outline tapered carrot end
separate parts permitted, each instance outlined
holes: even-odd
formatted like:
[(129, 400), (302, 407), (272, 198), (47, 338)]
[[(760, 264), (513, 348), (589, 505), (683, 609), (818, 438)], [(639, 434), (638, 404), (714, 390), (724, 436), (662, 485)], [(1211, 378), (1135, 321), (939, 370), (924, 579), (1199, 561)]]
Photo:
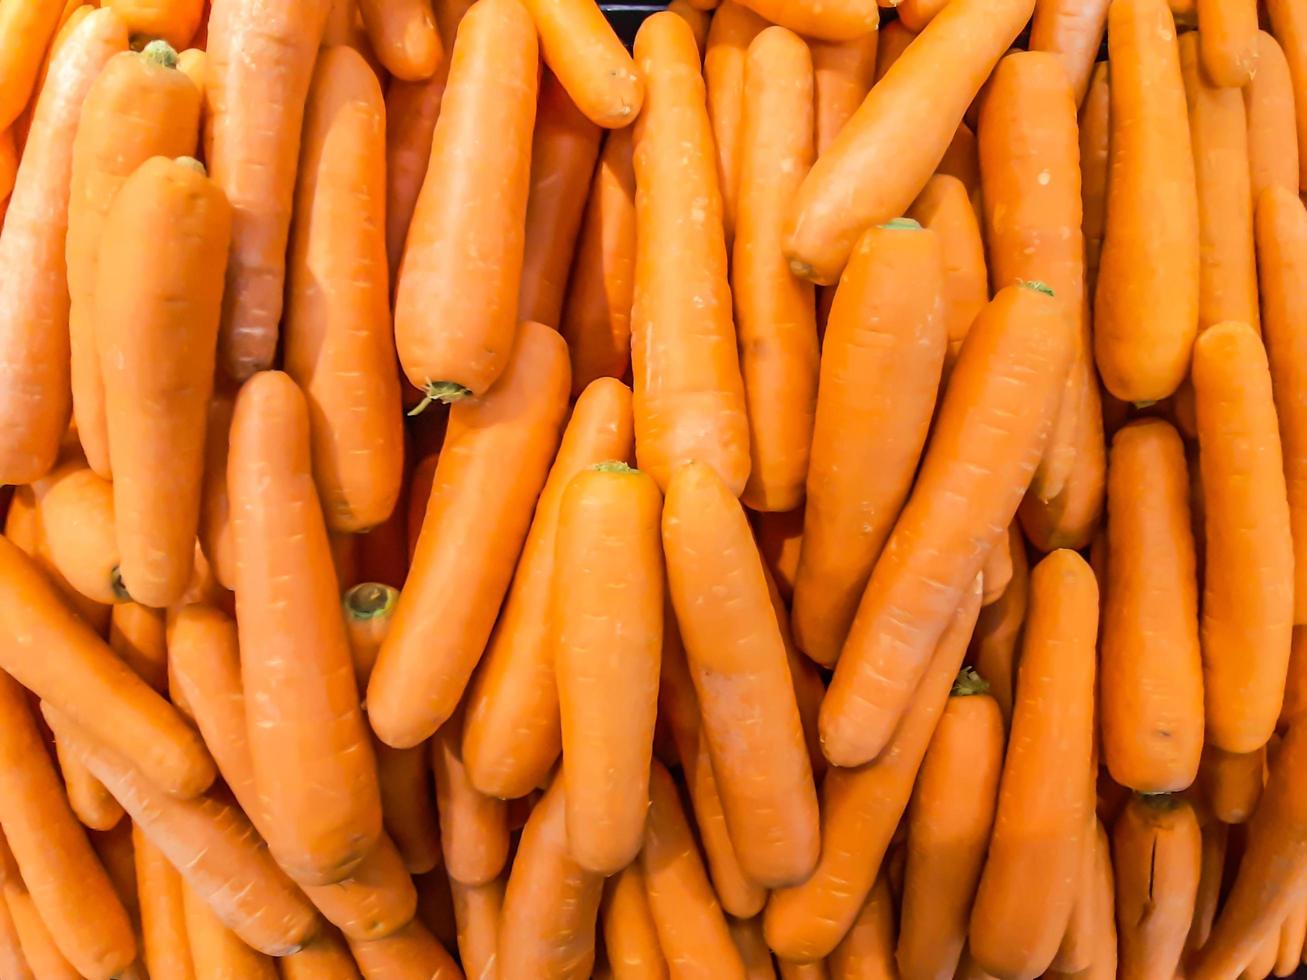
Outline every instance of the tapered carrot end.
[(431, 404), (438, 401), (443, 404), (450, 404), (472, 395), (471, 389), (453, 382), (428, 382), (424, 389), (424, 396), (421, 402), (407, 413), (410, 417), (419, 415)]
[(951, 696), (961, 697), (979, 695), (988, 693), (990, 689), (990, 684), (982, 678), (980, 674), (972, 667), (964, 667), (959, 672), (951, 691)]

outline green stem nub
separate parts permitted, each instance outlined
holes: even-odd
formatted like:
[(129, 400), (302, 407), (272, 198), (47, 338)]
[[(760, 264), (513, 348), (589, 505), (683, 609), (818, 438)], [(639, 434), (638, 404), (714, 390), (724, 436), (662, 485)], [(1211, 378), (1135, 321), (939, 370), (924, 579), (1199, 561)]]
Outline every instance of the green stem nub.
[(369, 620), (385, 616), (393, 609), (400, 593), (394, 587), (380, 583), (369, 582), (356, 585), (345, 593), (343, 602), (348, 615), (354, 620)]
[(179, 57), (175, 49), (167, 41), (155, 39), (149, 42), (142, 50), (142, 55), (151, 61), (165, 68), (172, 69), (177, 68)]
[(418, 405), (406, 414), (411, 417), (421, 414), (430, 404), (437, 402), (448, 404), (461, 400), (473, 394), (470, 389), (454, 382), (428, 382), (423, 390), (424, 398)]
[(111, 589), (115, 597), (120, 601), (126, 602), (131, 600), (131, 596), (126, 587), (121, 571), (120, 566), (114, 566), (111, 572)]
[(1161, 812), (1168, 812), (1177, 808), (1179, 804), (1177, 797), (1171, 793), (1137, 793), (1138, 798), (1151, 809)]
[(891, 220), (879, 226), (883, 229), (892, 230), (922, 230), (920, 223), (913, 219), (905, 217), (900, 217)]
[(639, 471), (626, 463), (618, 460), (607, 460), (594, 464), (591, 468), (596, 471), (600, 472), (623, 473), (635, 473)]
[(1041, 281), (1035, 280), (1025, 280), (1017, 279), (1017, 285), (1043, 294), (1051, 297), (1055, 297), (1054, 290), (1047, 284)]
[(962, 697), (979, 695), (988, 693), (990, 689), (989, 683), (983, 679), (979, 673), (972, 667), (964, 667), (959, 671), (951, 692), (951, 696)]

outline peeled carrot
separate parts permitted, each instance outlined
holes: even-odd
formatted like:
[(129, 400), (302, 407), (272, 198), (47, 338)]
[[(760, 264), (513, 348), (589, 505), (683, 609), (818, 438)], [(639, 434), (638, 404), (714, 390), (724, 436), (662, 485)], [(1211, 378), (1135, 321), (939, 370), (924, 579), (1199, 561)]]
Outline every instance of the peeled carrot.
[(34, 905), (31, 897), (22, 882), (18, 880), (6, 884), (4, 888), (7, 908), (19, 939), (25, 965), (38, 980), (80, 980), (80, 973), (72, 967), (59, 951)]
[[(113, 12), (106, 10), (92, 12), (70, 35), (52, 65), (37, 102), (0, 235), (0, 385), (4, 418), (11, 420), (0, 437), (0, 481), (25, 484), (41, 476), (53, 466), (71, 411), (65, 243), (69, 210), (74, 140), (85, 98), (102, 67), (128, 44), (125, 27)], [(38, 19), (43, 15), (25, 9), (41, 5), (54, 11), (58, 4), (26, 1), (5, 3), (6, 20), (12, 10), (24, 40), (9, 43), (25, 45), (41, 33)], [(6, 25), (0, 23), (0, 38), (4, 37)], [(1, 93), (11, 85), (7, 75)]]
[(227, 269), (218, 359), (227, 375), (239, 381), (273, 364), (283, 306), (285, 260), (304, 107), (331, 0), (306, 0), (268, 10), (248, 0), (216, 0), (208, 20), (209, 83), (206, 89), (208, 164), (214, 181), (227, 196), (233, 209), (231, 252)]
[(385, 69), (398, 80), (416, 81), (431, 78), (444, 58), (443, 41), (429, 0), (403, 0), (399, 2), (376, 0), (359, 0), (358, 7), (372, 47)]
[(177, 872), (138, 828), (133, 827), (132, 836), (137, 881), (140, 899), (144, 962), (151, 976), (169, 980), (193, 980), (195, 974), (191, 958), (183, 902), (184, 886)]
[(300, 950), (280, 959), (278, 964), (282, 980), (360, 980), (360, 973), (343, 938), (336, 931), (324, 929)]
[(380, 940), (362, 942), (356, 941), (350, 942), (350, 949), (366, 980), (400, 980), (407, 977), (423, 977), (432, 980), (455, 980), (462, 977), (462, 972), (436, 937), (421, 923), (415, 920), (396, 932)]
[(497, 877), (503, 868), (510, 847), (505, 801), (479, 792), (471, 783), (459, 753), (462, 730), (461, 715), (454, 715), (436, 734), (431, 743), (432, 770), (434, 774), (445, 870), (451, 879), (470, 885), (482, 885)]
[(276, 980), (278, 973), (276, 965), (270, 957), (250, 947), (221, 921), (193, 889), (183, 885), (183, 901), (188, 945), (192, 956), (196, 980), (223, 980), (228, 977), (239, 977), (243, 980)]
[(767, 26), (767, 21), (738, 0), (723, 0), (712, 18), (703, 58), (703, 66), (708, 112), (717, 164), (718, 184), (722, 205), (722, 219), (727, 243), (733, 238), (737, 210), (740, 129), (744, 102), (744, 77), (747, 50), (754, 37)]
[(945, 358), (946, 370), (951, 367), (973, 322), (989, 299), (989, 281), (983, 240), (975, 211), (972, 206), (967, 188), (957, 177), (937, 172), (927, 183), (909, 211), (909, 216), (934, 233), (939, 241), (943, 262), (944, 319), (948, 342)]
[(605, 949), (615, 980), (655, 980), (668, 977), (667, 963), (662, 953), (646, 890), (645, 875), (641, 864), (637, 861), (607, 880), (601, 914)]
[[(391, 288), (394, 289), (411, 221), (428, 165), (433, 135), (447, 82), (449, 61), (447, 57), (431, 78), (414, 82), (394, 79), (386, 90), (386, 168), (385, 238)], [(453, 34), (446, 41), (452, 45)]]
[(565, 980), (589, 977), (594, 958), (595, 927), (603, 885), (603, 876), (586, 870), (573, 860), (568, 850), (566, 820), (567, 803), (563, 780), (556, 777), (547, 793), (537, 803), (523, 831), (503, 899), (496, 964), (497, 975), (504, 977), (555, 977)]
[(1109, 118), (1110, 86), (1107, 62), (1099, 62), (1094, 66), (1080, 111), (1079, 128), (1082, 208), (1082, 224), (1085, 241), (1085, 258), (1088, 294), (1094, 296), (1106, 220), (1106, 201), (1109, 159)]
[[(796, 273), (824, 284), (834, 282), (862, 232), (869, 226), (890, 220), (905, 211), (940, 161), (968, 105), (1004, 51), (1030, 17), (1034, 0), (1006, 0), (1002, 3), (955, 0), (936, 16), (875, 87), (826, 153), (814, 165), (795, 198), (788, 222), (786, 252)], [(951, 65), (948, 73), (938, 71), (943, 62)]]
[(1197, 37), (1201, 42), (1201, 63), (1204, 74), (1213, 84), (1225, 88), (1244, 88), (1255, 78), (1260, 64), (1258, 39), (1258, 13), (1256, 0), (1197, 0), (1196, 8), (1199, 30)]
[(1299, 150), (1295, 129), (1293, 84), (1285, 54), (1273, 36), (1260, 30), (1257, 36), (1258, 55), (1257, 72), (1243, 90), (1248, 129), (1248, 153), (1254, 207), (1260, 201), (1263, 190), (1272, 185), (1278, 185), (1296, 194), (1298, 188)]
[(1211, 745), (1205, 749), (1199, 776), (1207, 803), (1215, 819), (1228, 824), (1245, 823), (1252, 817), (1262, 793), (1267, 755), (1264, 746), (1246, 753), (1230, 753)]
[(1293, 86), (1295, 111), (1299, 147), (1300, 189), (1307, 189), (1307, 153), (1302, 150), (1307, 144), (1307, 11), (1290, 0), (1267, 0), (1265, 7), (1270, 20), (1271, 32), (1279, 43), (1286, 57)]
[(121, 554), (117, 536), (113, 485), (85, 466), (80, 458), (59, 465), (46, 477), (33, 484), (40, 513), (43, 553), (72, 588), (89, 599), (106, 605), (130, 599), (121, 571)]
[(563, 302), (592, 176), (598, 156), (602, 130), (584, 116), (555, 75), (547, 72), (542, 78), (531, 152), (531, 173), (525, 223), (525, 237), (518, 305), (518, 317), (559, 328)]
[(0, 129), (8, 130), (28, 103), (33, 93), (46, 49), (60, 25), (63, 10), (60, 4), (46, 0), (24, 0), (4, 4), (0, 9), (0, 113)]
[(1184, 90), (1174, 24), (1165, 0), (1114, 0), (1108, 15), (1111, 59), (1110, 120), (1111, 142), (1106, 223), (1096, 288), (1094, 334), (1097, 365), (1106, 388), (1123, 401), (1153, 402), (1172, 393), (1185, 375), (1197, 323), (1199, 295), (1199, 228), (1195, 168), (1183, 106)]
[[(553, 330), (529, 321), (523, 324), (509, 365), (497, 386), (485, 398), (469, 398), (454, 407), (406, 586), (369, 683), (367, 699), (370, 722), (380, 738), (395, 747), (409, 747), (427, 738), (451, 715), (486, 644), (528, 529), (532, 511), (554, 454), (569, 388), (566, 345)], [(476, 528), (496, 527), (495, 535), (480, 534)], [(474, 534), (466, 544), (455, 536)]]
[[(296, 881), (320, 886), (346, 877), (372, 847), (382, 826), (374, 762), (359, 707), (345, 627), (337, 612), (339, 591), (330, 561), (326, 531), (310, 469), (309, 415), (302, 393), (286, 374), (264, 371), (241, 387), (233, 417), (228, 481), (237, 564), (236, 590), (242, 676), (255, 781), (265, 807), (269, 847)], [(293, 775), (286, 772), (287, 752), (298, 760)], [(289, 686), (298, 692), (293, 700), (278, 694)]]
[(1090, 82), (1091, 74), (1102, 43), (1107, 21), (1110, 0), (1091, 0), (1085, 3), (1074, 0), (1036, 0), (1030, 35), (1030, 50), (1051, 52), (1059, 55), (1071, 84), (1076, 105), (1082, 104)]
[(909, 710), (881, 756), (864, 767), (829, 769), (822, 785), (822, 846), (819, 864), (811, 877), (802, 884), (772, 892), (763, 922), (769, 946), (781, 956), (797, 960), (814, 960), (830, 954), (855, 922), (872, 888), (898, 823), (907, 806), (924, 755), (949, 696), (979, 612), (981, 593), (978, 577), (961, 602), (940, 639)]
[(859, 764), (875, 757), (886, 744), (964, 590), (977, 575), (990, 548), (1011, 521), (1045, 445), (1071, 357), (1072, 340), (1065, 312), (1056, 300), (1030, 284), (1003, 288), (973, 324), (952, 374), (915, 485), (868, 584), (821, 711), (823, 746), (828, 759), (837, 766)]
[(1283, 696), (1290, 646), (1293, 615), (1293, 552), (1286, 487), (1266, 354), (1255, 332), (1246, 325), (1227, 323), (1209, 328), (1195, 344), (1193, 362), (1204, 507), (1206, 551), (1201, 625), (1208, 742), (1231, 752), (1249, 752), (1265, 744), (1274, 728)]
[(492, 980), (497, 971), (497, 953), (499, 926), (505, 889), (505, 884), (502, 877), (483, 885), (473, 886), (450, 880), (455, 917), (458, 929), (458, 945), (461, 964), (467, 977), (477, 980)]
[(179, 51), (186, 47), (194, 37), (206, 12), (203, 0), (103, 0), (102, 5), (115, 11), (122, 20), (133, 38), (151, 39), (156, 38), (163, 40)]
[(876, 69), (879, 30), (843, 43), (809, 40), (813, 63), (815, 98), (815, 151), (819, 156), (829, 146), (860, 105), (871, 87)]
[(516, 0), (494, 0), (474, 6), (460, 26), (450, 62), (449, 76), (433, 138), (430, 161), (410, 226), (395, 296), (395, 338), (400, 361), (410, 383), (441, 401), (485, 393), (509, 364), (518, 324), (516, 308), (522, 262), (524, 225), (529, 185), (529, 142), (536, 109), (537, 65), (535, 32), (529, 16)]
[(1189, 479), (1182, 440), (1171, 426), (1158, 418), (1130, 423), (1114, 436), (1109, 475), (1108, 547), (1111, 576), (1105, 590), (1101, 647), (1100, 710), (1104, 761), (1117, 783), (1143, 793), (1176, 792), (1190, 785), (1197, 774), (1203, 739), (1203, 684), (1198, 632), (1198, 590), (1189, 505)]
[(859, 3), (852, 0), (838, 0), (832, 3), (819, 0), (797, 0), (791, 3), (780, 0), (742, 0), (745, 4), (769, 22), (785, 27), (796, 33), (826, 41), (851, 41), (876, 31), (879, 21), (879, 9), (870, 3)]
[[(998, 976), (1035, 975), (1047, 967), (1057, 952), (1074, 900), (1085, 834), (1091, 813), (1090, 775), (1086, 768), (1093, 740), (1093, 709), (1099, 592), (1091, 569), (1076, 553), (1062, 549), (1046, 557), (1031, 573), (1029, 610), (993, 835), (971, 915), (970, 953), (982, 968)], [(1049, 774), (1058, 773), (1057, 792), (1050, 792)]]

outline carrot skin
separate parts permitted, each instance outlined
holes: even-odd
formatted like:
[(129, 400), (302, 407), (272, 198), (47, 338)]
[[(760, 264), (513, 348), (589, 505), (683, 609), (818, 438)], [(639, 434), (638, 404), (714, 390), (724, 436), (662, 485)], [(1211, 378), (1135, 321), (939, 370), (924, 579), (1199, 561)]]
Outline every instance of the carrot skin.
[(458, 933), (458, 944), (460, 959), (466, 975), (477, 980), (492, 980), (497, 971), (497, 952), (499, 928), (505, 889), (505, 883), (502, 877), (480, 886), (469, 886), (451, 879), (450, 884)]
[(510, 845), (505, 801), (481, 793), (472, 785), (459, 755), (462, 732), (462, 718), (456, 714), (431, 740), (431, 752), (445, 870), (451, 879), (469, 885), (483, 885), (500, 875), (507, 857)]
[(1076, 104), (1083, 102), (1105, 31), (1110, 0), (1093, 0), (1083, 3), (1072, 0), (1036, 0), (1030, 38), (1030, 50), (1055, 52), (1062, 60), (1073, 88)]
[(876, 69), (879, 30), (848, 42), (825, 42), (808, 39), (813, 61), (815, 100), (815, 151), (819, 156), (829, 146), (860, 105), (871, 87)]
[(439, 940), (420, 921), (414, 920), (396, 932), (379, 940), (349, 942), (350, 949), (365, 980), (400, 980), (407, 977), (423, 977), (432, 980), (459, 980), (463, 973)]
[(1263, 191), (1274, 184), (1296, 194), (1298, 189), (1299, 153), (1294, 114), (1294, 95), (1293, 82), (1285, 52), (1273, 36), (1265, 31), (1259, 31), (1257, 36), (1258, 56), (1258, 70), (1243, 90), (1248, 126), (1248, 149), (1251, 183), (1254, 207), (1260, 201)]
[(184, 886), (176, 870), (138, 828), (133, 827), (132, 834), (136, 875), (140, 899), (144, 962), (151, 976), (166, 980), (194, 980), (195, 975), (187, 935), (183, 904)]
[(662, 953), (646, 890), (645, 876), (641, 863), (636, 861), (606, 882), (601, 914), (605, 947), (615, 980), (658, 980), (669, 976), (667, 964)]
[(744, 100), (744, 76), (747, 50), (753, 38), (768, 25), (766, 20), (738, 0), (722, 0), (711, 21), (703, 59), (703, 70), (709, 119), (713, 136), (725, 238), (728, 245), (733, 239), (737, 209), (740, 130)]
[(813, 0), (800, 0), (788, 3), (777, 0), (744, 0), (745, 4), (766, 20), (784, 27), (796, 33), (826, 41), (852, 41), (876, 31), (879, 21), (879, 9), (870, 3), (860, 3), (844, 0), (834, 3), (824, 3)]

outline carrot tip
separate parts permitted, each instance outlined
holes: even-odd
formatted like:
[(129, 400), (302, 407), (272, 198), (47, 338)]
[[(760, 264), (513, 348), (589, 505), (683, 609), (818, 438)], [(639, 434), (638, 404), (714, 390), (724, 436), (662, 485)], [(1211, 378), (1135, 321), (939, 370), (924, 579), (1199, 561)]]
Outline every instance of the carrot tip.
[(985, 694), (989, 692), (990, 686), (973, 667), (963, 667), (958, 674), (951, 691), (951, 696), (962, 697)]
[(453, 382), (428, 382), (424, 389), (424, 397), (421, 402), (406, 414), (411, 417), (419, 415), (432, 403), (438, 401), (445, 405), (462, 399), (472, 394), (471, 389)]
[(131, 601), (131, 595), (127, 589), (119, 566), (114, 566), (111, 572), (110, 583), (112, 592), (116, 599), (123, 602)]
[(141, 53), (147, 59), (165, 68), (174, 69), (178, 64), (178, 54), (174, 48), (164, 40), (155, 39), (146, 44)]
[(1017, 285), (1046, 295), (1050, 297), (1054, 297), (1056, 292), (1047, 284), (1041, 281), (1035, 280), (1017, 280)]
[(615, 460), (607, 460), (592, 465), (591, 469), (601, 472), (626, 473), (635, 473), (640, 472), (623, 461)]
[(919, 222), (914, 219), (903, 217), (893, 219), (879, 226), (880, 228), (890, 230), (921, 230), (922, 228)]
[(391, 610), (397, 601), (399, 593), (395, 588), (385, 584), (368, 582), (357, 585), (348, 590), (343, 597), (343, 605), (348, 616), (352, 619), (361, 621), (382, 617)]

